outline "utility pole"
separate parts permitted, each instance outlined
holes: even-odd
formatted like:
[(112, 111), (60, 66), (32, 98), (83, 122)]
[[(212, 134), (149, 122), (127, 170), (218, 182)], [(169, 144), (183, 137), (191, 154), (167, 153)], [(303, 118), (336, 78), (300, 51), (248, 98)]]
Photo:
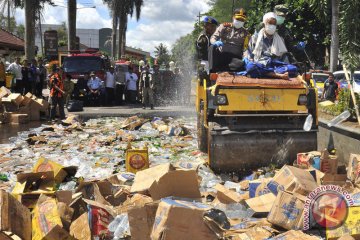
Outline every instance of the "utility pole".
[(41, 20), (41, 14), (40, 10), (38, 10), (39, 24), (40, 35), (41, 45), (41, 54), (44, 55), (43, 39), (42, 27)]
[(198, 17), (198, 25), (200, 25), (200, 23), (201, 19), (200, 19), (202, 15), (201, 14), (199, 10), (199, 13), (197, 17)]
[(232, 3), (232, 10), (231, 15), (232, 15), (235, 9), (235, 0), (233, 0)]
[(76, 24), (77, 6), (77, 1), (75, 0), (68, 0), (67, 11), (68, 9), (68, 51), (74, 50), (76, 47)]

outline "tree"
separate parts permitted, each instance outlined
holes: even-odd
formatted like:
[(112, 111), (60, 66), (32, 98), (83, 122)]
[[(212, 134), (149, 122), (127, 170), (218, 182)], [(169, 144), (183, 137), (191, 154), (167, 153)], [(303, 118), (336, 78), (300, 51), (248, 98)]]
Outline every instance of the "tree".
[(24, 39), (25, 35), (25, 26), (23, 24), (19, 24), (17, 27), (16, 34), (18, 37)]
[[(1, 23), (1, 27), (5, 29), (7, 29), (7, 31), (13, 33), (14, 29), (14, 26), (16, 27), (16, 21), (14, 25), (14, 21), (16, 20), (14, 19), (15, 9), (15, 2), (12, 0), (0, 0), (0, 7)], [(12, 15), (13, 17), (10, 16)]]
[(29, 59), (34, 59), (35, 53), (35, 23), (38, 18), (39, 14), (36, 13), (40, 12), (43, 8), (46, 3), (53, 5), (54, 3), (50, 0), (15, 0), (15, 6), (20, 7), (25, 9), (25, 58)]
[(191, 72), (194, 70), (195, 64), (196, 51), (194, 41), (195, 41), (194, 37), (191, 33), (178, 39), (173, 46), (172, 51), (172, 59), (175, 63), (176, 61), (177, 66), (184, 70), (186, 72)]
[[(233, 13), (232, 5), (232, 1), (228, 0), (209, 0), (209, 5), (211, 6), (211, 10), (206, 14), (215, 18), (220, 22), (227, 22), (232, 21), (232, 11)], [(251, 4), (251, 0), (235, 0), (234, 3), (234, 8), (243, 8), (246, 10), (250, 9)]]
[(112, 16), (113, 20), (112, 33), (112, 57), (115, 58), (116, 39), (116, 35), (117, 27), (119, 24), (118, 35), (119, 42), (118, 47), (118, 57), (120, 58), (125, 53), (126, 39), (126, 35), (128, 20), (128, 15), (132, 16), (135, 10), (136, 14), (136, 19), (139, 20), (141, 11), (141, 8), (143, 4), (143, 0), (122, 0), (121, 2), (117, 0), (102, 0), (109, 6)]
[(59, 47), (64, 46), (66, 46), (68, 43), (68, 36), (67, 31), (66, 24), (64, 21), (61, 25), (61, 27), (57, 29), (58, 37), (58, 45)]
[(67, 4), (68, 14), (68, 50), (69, 52), (72, 50), (76, 49), (76, 24), (77, 6), (77, 1), (75, 0), (68, 0), (68, 6)]
[(154, 52), (157, 59), (157, 61), (159, 65), (163, 64), (167, 64), (169, 62), (170, 58), (169, 52), (167, 46), (162, 43), (159, 44), (159, 45), (155, 47), (155, 52)]

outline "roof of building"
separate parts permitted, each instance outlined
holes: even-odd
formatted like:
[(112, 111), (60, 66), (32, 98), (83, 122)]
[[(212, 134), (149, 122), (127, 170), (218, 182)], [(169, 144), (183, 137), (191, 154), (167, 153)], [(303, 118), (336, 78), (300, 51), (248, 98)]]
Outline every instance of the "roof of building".
[(0, 29), (0, 46), (8, 47), (9, 48), (15, 50), (24, 50), (25, 42), (24, 40), (7, 31), (3, 29)]

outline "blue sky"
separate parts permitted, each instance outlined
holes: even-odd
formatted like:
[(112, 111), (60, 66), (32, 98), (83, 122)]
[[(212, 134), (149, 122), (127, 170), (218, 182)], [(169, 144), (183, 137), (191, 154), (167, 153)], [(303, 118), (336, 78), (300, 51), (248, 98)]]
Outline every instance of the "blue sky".
[[(170, 48), (177, 39), (186, 34), (192, 31), (198, 12), (206, 12), (209, 8), (206, 0), (144, 0), (144, 5), (142, 9), (140, 21), (136, 21), (135, 17), (131, 18), (129, 22), (127, 36), (127, 46), (138, 47), (150, 52), (154, 52), (154, 47), (162, 43), (166, 44)], [(77, 28), (93, 28), (97, 29), (105, 27), (111, 28), (111, 18), (107, 6), (103, 4), (103, 0), (78, 0), (78, 8), (96, 6), (96, 8), (90, 8), (78, 9), (77, 16)], [(43, 23), (52, 24), (59, 24), (67, 20), (67, 8), (61, 7), (57, 7), (45, 6), (44, 17)], [(18, 23), (24, 23), (24, 14), (23, 10), (16, 10), (16, 17)], [(66, 6), (68, 0), (53, 0), (57, 5)]]

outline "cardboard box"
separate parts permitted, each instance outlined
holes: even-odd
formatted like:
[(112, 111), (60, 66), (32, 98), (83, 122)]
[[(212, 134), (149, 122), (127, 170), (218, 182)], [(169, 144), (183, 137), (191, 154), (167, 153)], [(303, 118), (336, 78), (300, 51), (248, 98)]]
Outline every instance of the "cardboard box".
[(10, 95), (11, 93), (11, 91), (5, 87), (3, 85), (0, 89), (0, 98), (6, 97)]
[(246, 200), (245, 201), (248, 206), (257, 213), (269, 213), (276, 199), (276, 197), (273, 193), (269, 193), (264, 195), (263, 195), (253, 198)]
[(300, 194), (306, 196), (315, 189), (318, 185), (313, 177), (308, 171), (291, 166), (285, 165), (280, 170), (267, 185), (269, 190), (276, 195), (280, 189), (281, 190)]
[(23, 101), (21, 103), (22, 106), (26, 106), (30, 104), (33, 100), (32, 97), (33, 95), (29, 92), (24, 96), (23, 97)]
[(220, 184), (218, 184), (213, 188), (218, 191), (216, 195), (218, 200), (222, 203), (227, 204), (234, 203), (238, 203), (244, 200), (244, 197), (238, 193), (232, 190), (227, 189), (227, 188)]
[(8, 96), (8, 100), (9, 98), (15, 105), (20, 106), (20, 105), (23, 100), (24, 99), (22, 95), (17, 93), (12, 93)]
[(54, 180), (54, 172), (42, 172), (40, 173), (23, 173), (17, 174), (17, 181), (11, 194), (19, 201), (24, 205), (29, 208), (34, 208), (37, 201), (41, 194), (45, 194), (52, 195), (54, 194), (55, 181)]
[(14, 235), (24, 240), (31, 240), (31, 216), (30, 211), (12, 196), (4, 191), (0, 191), (0, 239), (6, 239), (5, 236)]
[(351, 181), (355, 183), (360, 183), (360, 154), (350, 154), (350, 155), (347, 172), (347, 176), (350, 180)]
[(267, 186), (268, 183), (270, 182), (271, 178), (262, 178), (264, 179), (259, 179), (250, 181), (249, 184), (249, 194), (250, 198), (257, 197), (265, 194), (270, 193), (270, 191)]
[(70, 235), (76, 238), (76, 239), (87, 240), (92, 240), (91, 236), (91, 232), (89, 224), (88, 214), (86, 213), (84, 213), (72, 223), (70, 227)]
[(134, 240), (146, 240), (146, 239), (150, 240), (151, 230), (152, 232), (153, 225), (155, 221), (156, 212), (159, 204), (158, 202), (152, 202), (154, 203), (149, 203), (142, 207), (138, 207), (130, 209), (128, 212), (129, 226), (130, 224), (131, 239)]
[(41, 195), (32, 213), (33, 216), (32, 221), (32, 240), (53, 239), (71, 239), (69, 235), (63, 228), (62, 222), (58, 210), (57, 202), (55, 198), (46, 196), (45, 195)]
[(151, 235), (151, 239), (157, 240), (188, 239), (205, 240), (218, 239), (216, 235), (204, 222), (203, 217), (204, 212), (210, 209), (210, 207), (201, 203), (183, 201), (166, 198), (168, 199), (163, 199), (160, 203), (156, 213), (155, 223), (154, 224)]
[(29, 122), (29, 116), (28, 114), (16, 113), (11, 113), (10, 116), (10, 123), (13, 124), (24, 124)]
[(319, 240), (319, 238), (315, 236), (311, 236), (302, 232), (303, 231), (297, 230), (291, 230), (284, 233), (283, 233), (271, 238), (271, 240), (293, 240), (297, 239), (306, 240)]
[(40, 106), (40, 111), (45, 112), (47, 112), (49, 108), (49, 103), (43, 99), (36, 99), (36, 101)]
[(283, 191), (280, 191), (277, 196), (275, 201), (267, 218), (268, 221), (273, 224), (288, 230), (299, 230), (303, 229), (303, 219), (304, 201), (300, 199), (296, 196), (291, 193)]
[(62, 182), (65, 178), (67, 176), (67, 172), (65, 171), (63, 166), (53, 161), (41, 157), (34, 166), (33, 168), (33, 172), (35, 173), (42, 172), (47, 172), (51, 171), (54, 172), (54, 179), (56, 183), (62, 183)]
[(40, 119), (40, 106), (35, 102), (33, 101), (31, 102), (25, 106), (20, 107), (17, 112), (20, 113), (28, 114), (29, 116), (29, 120), (32, 121), (39, 121)]
[(350, 235), (356, 239), (360, 239), (360, 222), (359, 218), (360, 214), (360, 206), (355, 206), (357, 207), (350, 207), (348, 210), (348, 214), (344, 224), (341, 226), (335, 229), (327, 229), (326, 232), (326, 238), (330, 240), (337, 239), (342, 236), (345, 235), (349, 234)]
[(233, 240), (259, 240), (268, 239), (272, 239), (271, 236), (273, 235), (273, 231), (271, 231), (271, 228), (258, 226), (252, 228), (248, 231), (244, 233), (238, 235), (231, 238)]
[(201, 195), (199, 189), (199, 185), (196, 170), (176, 170), (169, 164), (164, 164), (156, 167), (137, 172), (135, 178), (134, 183), (131, 188), (131, 192), (141, 192), (148, 191), (150, 195), (154, 200), (158, 200), (162, 198), (172, 196), (185, 198), (200, 199)]
[(321, 158), (320, 156), (321, 162), (320, 170), (325, 173), (333, 174), (337, 174), (338, 164), (338, 157), (335, 155), (330, 155), (328, 151), (325, 149), (322, 153)]
[(107, 178), (106, 180), (110, 182), (112, 185), (116, 186), (127, 185), (131, 186), (134, 180), (135, 176), (135, 174), (131, 173), (118, 173), (120, 174), (113, 175)]
[(126, 151), (126, 171), (129, 172), (135, 173), (149, 168), (149, 159), (148, 148), (146, 147), (143, 149), (132, 149), (129, 143), (128, 149)]
[(322, 184), (325, 185), (335, 185), (344, 186), (346, 183), (347, 179), (347, 175), (345, 174), (325, 174), (322, 180)]

